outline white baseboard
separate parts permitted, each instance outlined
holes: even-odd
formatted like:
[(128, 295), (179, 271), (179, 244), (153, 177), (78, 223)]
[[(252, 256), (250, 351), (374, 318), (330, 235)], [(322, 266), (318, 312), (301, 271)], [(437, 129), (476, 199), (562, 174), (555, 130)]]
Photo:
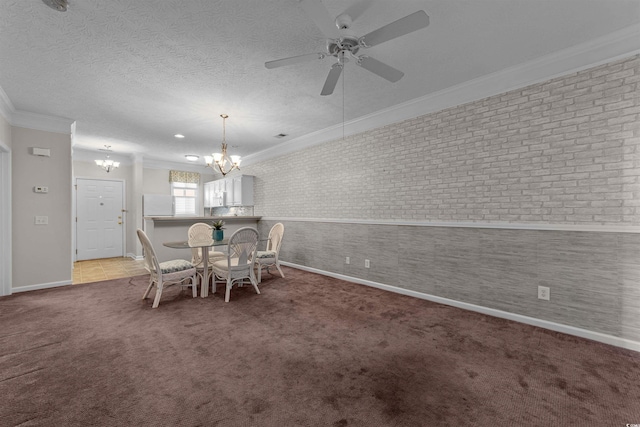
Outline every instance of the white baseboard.
[(17, 287), (12, 288), (12, 293), (24, 292), (29, 291), (58, 287), (62, 286), (71, 285), (73, 281), (69, 280), (53, 282), (48, 283), (38, 284), (25, 286)]
[(142, 260), (145, 258), (142, 256), (138, 256), (132, 253), (127, 253), (127, 257), (132, 258), (134, 260)]
[(484, 314), (514, 321), (588, 339), (615, 346), (640, 352), (640, 342), (635, 341), (597, 332), (562, 324), (481, 306), (401, 288), (371, 281), (313, 268), (288, 262), (280, 261), (281, 264), (302, 270), (311, 272), (343, 280), (376, 288), (422, 299)]

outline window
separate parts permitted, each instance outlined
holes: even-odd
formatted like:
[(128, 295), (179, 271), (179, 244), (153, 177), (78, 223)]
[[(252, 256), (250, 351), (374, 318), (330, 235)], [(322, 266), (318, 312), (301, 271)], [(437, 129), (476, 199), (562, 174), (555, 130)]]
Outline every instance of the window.
[(196, 215), (198, 195), (198, 186), (200, 179), (200, 173), (187, 172), (171, 170), (169, 176), (169, 181), (171, 184), (171, 191), (174, 201), (174, 215)]
[(198, 188), (198, 184), (193, 183), (173, 182), (171, 184), (171, 193), (174, 199), (174, 203), (175, 215), (195, 215), (196, 212)]

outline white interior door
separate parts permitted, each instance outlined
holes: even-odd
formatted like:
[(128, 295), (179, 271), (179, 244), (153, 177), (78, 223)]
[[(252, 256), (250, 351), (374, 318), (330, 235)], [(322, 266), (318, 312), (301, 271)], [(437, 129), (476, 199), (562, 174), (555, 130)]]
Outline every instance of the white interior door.
[(97, 259), (123, 256), (123, 230), (124, 224), (123, 217), (123, 182), (118, 181), (83, 179), (78, 178), (77, 182), (76, 201), (76, 238), (77, 260)]

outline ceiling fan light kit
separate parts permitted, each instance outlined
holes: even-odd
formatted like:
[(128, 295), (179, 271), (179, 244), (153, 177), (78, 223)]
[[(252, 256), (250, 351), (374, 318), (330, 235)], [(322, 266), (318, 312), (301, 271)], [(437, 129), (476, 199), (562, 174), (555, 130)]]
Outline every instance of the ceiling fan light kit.
[(206, 165), (215, 171), (220, 173), (224, 176), (235, 169), (240, 170), (241, 156), (235, 155), (227, 156), (226, 129), (226, 120), (229, 116), (225, 114), (221, 114), (220, 116), (223, 120), (223, 137), (221, 151), (220, 153), (214, 153), (210, 156), (204, 156)]
[(348, 61), (347, 54), (352, 57), (357, 65), (391, 82), (397, 82), (404, 76), (403, 72), (393, 67), (367, 55), (358, 55), (360, 50), (375, 46), (429, 26), (429, 18), (425, 11), (420, 10), (388, 24), (361, 37), (354, 36), (349, 30), (353, 19), (346, 13), (341, 14), (332, 21), (326, 8), (322, 5), (321, 0), (299, 0), (300, 4), (311, 19), (327, 38), (326, 47), (326, 52), (312, 53), (266, 62), (264, 67), (271, 69), (315, 59), (323, 59), (327, 56), (333, 56), (339, 61), (332, 65), (321, 92), (323, 96), (332, 94), (342, 72), (344, 65)]

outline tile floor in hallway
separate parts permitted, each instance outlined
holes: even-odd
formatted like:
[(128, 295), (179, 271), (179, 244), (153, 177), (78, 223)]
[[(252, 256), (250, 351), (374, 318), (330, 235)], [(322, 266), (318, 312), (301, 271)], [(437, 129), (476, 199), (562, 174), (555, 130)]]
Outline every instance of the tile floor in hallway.
[(118, 278), (148, 274), (145, 269), (143, 260), (134, 260), (128, 257), (111, 258), (79, 261), (74, 263), (72, 284), (88, 283)]

